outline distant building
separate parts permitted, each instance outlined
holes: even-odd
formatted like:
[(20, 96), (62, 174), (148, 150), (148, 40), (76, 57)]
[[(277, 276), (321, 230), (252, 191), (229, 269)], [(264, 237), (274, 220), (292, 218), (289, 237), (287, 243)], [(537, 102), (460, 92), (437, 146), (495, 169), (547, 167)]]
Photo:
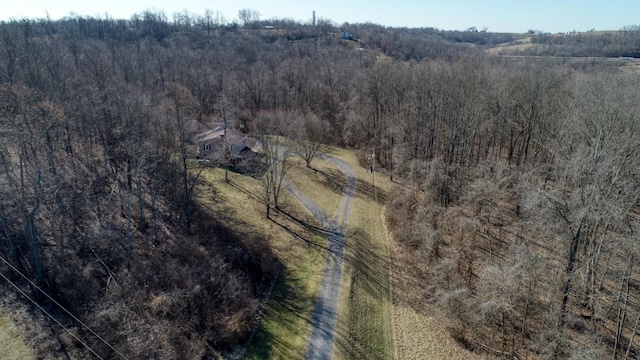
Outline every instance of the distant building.
[(342, 29), (340, 31), (340, 36), (342, 39), (349, 40), (357, 41), (357, 38), (351, 33), (348, 30)]

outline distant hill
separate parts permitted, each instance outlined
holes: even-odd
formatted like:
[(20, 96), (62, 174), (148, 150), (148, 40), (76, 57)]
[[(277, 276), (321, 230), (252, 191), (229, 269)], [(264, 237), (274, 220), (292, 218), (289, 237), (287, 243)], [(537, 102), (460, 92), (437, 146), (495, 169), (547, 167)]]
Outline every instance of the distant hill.
[(495, 45), (490, 47), (490, 52), (503, 55), (548, 56), (573, 57), (580, 57), (633, 58), (640, 57), (640, 31), (634, 30), (608, 31), (579, 33), (545, 34), (531, 34), (515, 36), (513, 40)]

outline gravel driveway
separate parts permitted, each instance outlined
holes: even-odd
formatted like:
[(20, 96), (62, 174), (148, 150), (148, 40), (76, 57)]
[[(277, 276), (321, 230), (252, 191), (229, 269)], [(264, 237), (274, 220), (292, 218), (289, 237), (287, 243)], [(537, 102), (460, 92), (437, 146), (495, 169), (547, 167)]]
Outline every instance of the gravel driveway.
[(335, 165), (344, 173), (346, 179), (343, 187), (342, 196), (336, 216), (332, 218), (312, 200), (290, 182), (285, 180), (284, 185), (297, 199), (321, 224), (328, 233), (328, 257), (324, 270), (320, 293), (313, 316), (313, 324), (305, 359), (315, 359), (330, 360), (332, 355), (335, 329), (338, 311), (338, 304), (342, 271), (342, 265), (344, 254), (344, 242), (356, 186), (356, 176), (351, 166), (342, 160), (322, 154), (319, 158)]

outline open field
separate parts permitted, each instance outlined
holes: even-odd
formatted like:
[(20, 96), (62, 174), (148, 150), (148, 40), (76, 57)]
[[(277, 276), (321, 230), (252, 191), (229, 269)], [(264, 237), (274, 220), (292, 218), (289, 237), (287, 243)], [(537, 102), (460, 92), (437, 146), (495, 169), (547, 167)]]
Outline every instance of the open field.
[(514, 40), (510, 42), (502, 43), (488, 49), (487, 48), (487, 52), (492, 55), (498, 55), (504, 52), (508, 53), (514, 51), (530, 49), (533, 45), (531, 37), (530, 37), (525, 37)]
[(24, 360), (35, 359), (30, 349), (25, 342), (12, 320), (0, 311), (0, 360)]
[(295, 165), (287, 174), (287, 178), (300, 189), (304, 191), (306, 195), (322, 208), (325, 212), (331, 216), (335, 215), (338, 209), (342, 193), (342, 189), (345, 179), (344, 174), (333, 165), (320, 159), (314, 159), (311, 164), (312, 169), (306, 167), (304, 161), (295, 157)]

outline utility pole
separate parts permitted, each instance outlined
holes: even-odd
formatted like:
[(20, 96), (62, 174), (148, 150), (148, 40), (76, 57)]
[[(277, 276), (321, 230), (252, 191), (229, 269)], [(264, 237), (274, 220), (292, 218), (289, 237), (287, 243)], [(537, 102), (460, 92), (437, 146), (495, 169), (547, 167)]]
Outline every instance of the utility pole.
[(371, 164), (372, 179), (372, 183), (374, 190), (375, 188), (375, 146), (372, 150), (372, 155), (371, 159), (372, 165)]
[(371, 167), (372, 177), (372, 185), (374, 190), (374, 194), (376, 203), (377, 203), (377, 189), (375, 186), (375, 147), (373, 147), (372, 150), (372, 155), (371, 159), (372, 163)]
[(225, 180), (224, 178), (225, 183), (229, 183), (228, 174), (229, 159), (227, 157), (227, 148), (226, 143), (227, 139), (227, 124), (226, 103), (226, 99), (223, 93), (220, 97), (221, 108), (224, 126), (223, 127), (223, 131), (222, 138), (223, 142), (222, 147), (222, 163), (224, 167), (225, 171)]
[[(227, 123), (226, 114), (224, 115), (224, 119), (223, 148), (223, 153), (224, 159), (225, 165), (224, 163), (225, 173), (225, 183), (229, 183), (228, 174), (228, 165), (229, 167), (227, 156), (226, 158), (227, 150), (226, 144), (227, 138)], [(223, 107), (224, 108), (224, 104)]]

